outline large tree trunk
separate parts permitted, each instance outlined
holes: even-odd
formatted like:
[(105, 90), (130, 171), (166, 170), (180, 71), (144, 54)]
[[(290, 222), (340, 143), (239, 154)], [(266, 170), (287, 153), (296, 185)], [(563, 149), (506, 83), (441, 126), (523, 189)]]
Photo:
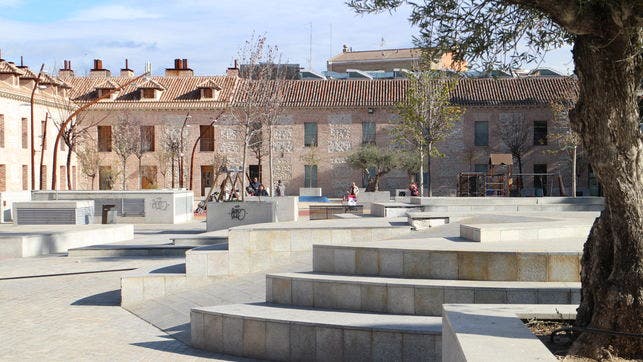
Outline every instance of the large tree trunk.
[(571, 178), (572, 184), (572, 188), (571, 193), (572, 193), (571, 197), (576, 197), (577, 189), (577, 176), (576, 178), (577, 169), (576, 171), (577, 165), (577, 146), (573, 146), (572, 157), (572, 180)]
[(643, 137), (638, 129), (637, 90), (642, 74), (642, 56), (637, 44), (639, 34), (630, 34), (630, 38), (621, 33), (609, 35), (607, 31), (604, 38), (589, 36), (577, 36), (573, 52), (580, 88), (579, 100), (570, 115), (572, 127), (581, 135), (583, 146), (588, 153), (591, 165), (603, 187), (605, 198), (605, 209), (594, 224), (584, 248), (581, 271), (582, 293), (576, 324), (581, 327), (608, 331), (608, 334), (586, 331), (582, 333), (573, 346), (572, 353), (595, 358), (604, 356), (609, 345), (622, 358), (642, 358), (641, 339), (636, 337), (619, 336), (611, 332), (643, 333)]

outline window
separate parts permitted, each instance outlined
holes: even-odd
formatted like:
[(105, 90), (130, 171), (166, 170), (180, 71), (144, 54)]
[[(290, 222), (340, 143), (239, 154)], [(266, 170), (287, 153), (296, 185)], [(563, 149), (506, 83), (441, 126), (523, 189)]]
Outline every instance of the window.
[(305, 174), (304, 187), (317, 187), (317, 165), (305, 165)]
[(23, 150), (28, 148), (28, 122), (27, 118), (22, 118), (21, 123), (21, 140)]
[(112, 131), (111, 126), (98, 126), (98, 148), (99, 152), (112, 152)]
[(209, 99), (213, 98), (213, 89), (211, 88), (203, 88), (202, 91), (202, 97), (205, 98)]
[(474, 167), (474, 172), (482, 172), (486, 173), (488, 170), (488, 164), (482, 163), (484, 164), (475, 164)]
[(547, 196), (547, 164), (534, 164), (533, 166), (534, 180), (534, 184), (535, 196)]
[(200, 152), (210, 152), (214, 151), (214, 127), (206, 125), (200, 125)]
[(142, 94), (142, 98), (147, 99), (154, 99), (155, 97), (155, 89), (151, 88), (144, 88), (141, 90)]
[(27, 190), (29, 189), (28, 182), (29, 171), (28, 170), (28, 165), (22, 165), (22, 188), (23, 190)]
[(66, 170), (67, 172), (66, 166), (62, 165), (60, 166), (59, 183), (59, 189), (61, 190), (65, 190), (67, 185), (67, 177)]
[(304, 125), (304, 146), (307, 147), (316, 147), (318, 144), (318, 134), (317, 123), (309, 122), (305, 122)]
[(154, 126), (141, 126), (140, 130), (141, 140), (141, 152), (151, 152), (155, 151), (155, 141)]
[(376, 126), (374, 122), (363, 122), (362, 125), (362, 144), (375, 144), (376, 142)]
[(0, 148), (4, 148), (5, 147), (4, 136), (4, 115), (0, 114)]
[[(46, 165), (42, 165), (40, 169), (40, 190), (46, 190), (47, 188), (47, 167)], [(62, 179), (61, 180), (66, 176), (60, 175), (58, 176)]]
[(1, 166), (0, 164), (0, 192), (2, 192), (6, 191), (6, 165), (2, 164)]
[(547, 145), (547, 121), (534, 121), (534, 130), (533, 135), (534, 145)]
[[(46, 130), (47, 124), (46, 120), (42, 121), (41, 122), (41, 133), (42, 131), (41, 138), (41, 147), (44, 151), (45, 150), (47, 149), (46, 134)], [(63, 143), (65, 143), (61, 141), (61, 145)]]
[(475, 134), (474, 135), (474, 142), (475, 146), (489, 146), (489, 126), (488, 121), (476, 121), (474, 125), (475, 129), (474, 130)]

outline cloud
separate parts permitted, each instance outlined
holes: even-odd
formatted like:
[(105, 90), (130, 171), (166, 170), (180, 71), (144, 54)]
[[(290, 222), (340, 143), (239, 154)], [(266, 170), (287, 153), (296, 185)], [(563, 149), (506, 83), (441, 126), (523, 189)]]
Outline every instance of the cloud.
[(80, 21), (89, 22), (105, 20), (128, 20), (126, 21), (145, 19), (156, 19), (161, 18), (161, 15), (132, 7), (120, 5), (104, 5), (78, 11), (68, 20), (73, 21)]

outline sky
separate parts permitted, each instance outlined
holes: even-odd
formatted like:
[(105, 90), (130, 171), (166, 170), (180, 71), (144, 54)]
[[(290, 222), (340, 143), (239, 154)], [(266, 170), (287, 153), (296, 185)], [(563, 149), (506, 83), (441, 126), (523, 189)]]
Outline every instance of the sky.
[[(77, 75), (85, 75), (92, 68), (93, 59), (102, 59), (104, 67), (116, 74), (124, 65), (124, 59), (129, 59), (130, 68), (137, 73), (144, 71), (145, 63), (151, 62), (154, 74), (163, 74), (164, 69), (173, 67), (174, 58), (186, 58), (196, 75), (211, 75), (224, 74), (227, 67), (232, 65), (243, 43), (255, 33), (266, 35), (269, 44), (278, 46), (284, 60), (317, 71), (325, 70), (327, 59), (341, 52), (344, 43), (355, 50), (402, 48), (413, 46), (412, 38), (419, 33), (408, 21), (410, 9), (403, 8), (394, 13), (357, 15), (340, 0), (234, 0), (143, 0), (134, 2), (117, 0), (93, 1), (67, 0), (0, 0), (0, 48), (3, 58), (18, 63), (23, 55), (25, 64), (37, 70), (42, 62), (50, 73), (61, 68), (64, 60), (70, 60)], [(542, 64), (567, 74), (574, 70), (569, 47), (550, 53)]]

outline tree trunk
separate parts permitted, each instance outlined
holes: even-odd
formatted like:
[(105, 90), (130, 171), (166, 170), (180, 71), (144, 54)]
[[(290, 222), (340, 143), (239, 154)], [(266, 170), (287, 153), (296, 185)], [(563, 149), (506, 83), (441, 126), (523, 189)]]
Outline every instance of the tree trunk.
[[(643, 137), (638, 129), (637, 90), (642, 74), (642, 56), (638, 47), (638, 34), (615, 33), (606, 30), (604, 38), (585, 35), (576, 37), (573, 53), (580, 87), (579, 99), (574, 110), (569, 113), (572, 126), (581, 136), (583, 146), (588, 153), (591, 164), (603, 188), (605, 199), (605, 209), (594, 224), (584, 248), (581, 270), (581, 301), (576, 321), (576, 326), (618, 332), (643, 334)], [(640, 338), (597, 333), (585, 330), (572, 346), (571, 353), (594, 358), (605, 356), (609, 346), (618, 356), (626, 358), (643, 358)]]
[(68, 145), (68, 151), (66, 161), (66, 174), (67, 188), (68, 190), (72, 190), (71, 179), (71, 166), (72, 150), (72, 146)]
[(142, 190), (142, 168), (141, 170), (142, 164), (142, 155), (139, 159), (138, 157), (138, 189), (141, 190)]
[(424, 197), (424, 181), (425, 183), (424, 174), (424, 151), (422, 147), (420, 145), (420, 182), (419, 187), (420, 197)]
[(90, 190), (94, 190), (95, 177), (97, 176), (94, 175), (92, 176), (91, 177), (91, 185)]
[(516, 155), (516, 157), (518, 163), (519, 173), (520, 175), (518, 180), (519, 186), (519, 190), (522, 190), (524, 187), (524, 180), (522, 175), (523, 171), (522, 162), (522, 158), (520, 154)]
[[(241, 190), (241, 200), (245, 202), (246, 184), (246, 176), (247, 158), (249, 139), (249, 128), (250, 127), (246, 126), (245, 130), (242, 161)], [(223, 192), (223, 190), (220, 191)]]
[(123, 179), (122, 184), (122, 190), (126, 190), (126, 180), (127, 176), (126, 171), (126, 160), (127, 159), (123, 158), (122, 163), (122, 170), (123, 174), (122, 179)]
[(572, 191), (572, 197), (576, 197), (577, 183), (576, 175), (577, 159), (577, 146), (573, 146), (572, 165), (572, 188), (571, 193)]
[(432, 181), (431, 162), (432, 142), (428, 142), (427, 157), (427, 166), (428, 178), (427, 183), (428, 193), (428, 197), (432, 197), (432, 186), (431, 188)]
[(268, 124), (268, 154), (269, 160), (268, 158), (269, 176), (269, 185), (268, 189), (270, 193), (270, 196), (275, 196), (275, 186), (273, 178), (273, 149), (272, 145), (273, 143), (272, 124)]
[(173, 190), (175, 187), (175, 163), (174, 156), (172, 156), (171, 161), (171, 186)]

